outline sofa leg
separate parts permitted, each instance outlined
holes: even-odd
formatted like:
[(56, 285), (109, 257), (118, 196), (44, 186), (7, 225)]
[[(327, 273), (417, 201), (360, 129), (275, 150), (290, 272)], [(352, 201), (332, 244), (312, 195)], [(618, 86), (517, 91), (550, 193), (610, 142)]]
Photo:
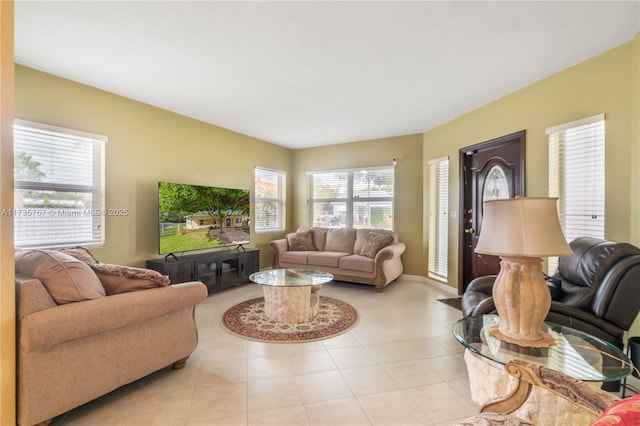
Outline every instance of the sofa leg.
[(382, 293), (384, 289), (384, 285), (376, 285), (376, 292), (378, 293)]
[(184, 368), (189, 357), (188, 356), (184, 358), (177, 361), (172, 364), (172, 368), (175, 370), (178, 370)]

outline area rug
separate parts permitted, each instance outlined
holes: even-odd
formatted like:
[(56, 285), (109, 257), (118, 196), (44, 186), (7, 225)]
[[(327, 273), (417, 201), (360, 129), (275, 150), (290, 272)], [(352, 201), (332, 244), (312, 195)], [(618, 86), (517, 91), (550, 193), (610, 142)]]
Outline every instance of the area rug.
[(324, 296), (320, 296), (318, 313), (311, 321), (297, 324), (282, 323), (269, 320), (264, 313), (264, 297), (248, 300), (233, 306), (224, 313), (221, 318), (223, 327), (232, 334), (251, 340), (266, 342), (277, 342), (284, 343), (307, 342), (325, 339), (342, 334), (354, 327), (358, 320), (358, 313), (351, 305), (336, 299)]
[(454, 297), (456, 298), (451, 298), (437, 299), (438, 301), (456, 309), (462, 311), (461, 302), (461, 297)]

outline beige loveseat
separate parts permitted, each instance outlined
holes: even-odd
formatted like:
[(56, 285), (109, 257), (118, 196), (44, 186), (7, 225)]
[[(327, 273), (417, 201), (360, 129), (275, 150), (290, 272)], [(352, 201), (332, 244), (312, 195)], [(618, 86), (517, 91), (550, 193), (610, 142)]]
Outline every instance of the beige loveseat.
[(168, 286), (168, 278), (153, 271), (111, 265), (86, 263), (67, 254), (55, 251), (33, 250), (16, 253), (16, 278), (18, 330), (18, 364), (17, 397), (18, 423), (23, 426), (41, 423), (124, 385), (170, 365), (181, 369), (197, 345), (197, 331), (194, 318), (195, 305), (207, 297), (207, 287), (199, 281)]
[(391, 231), (374, 229), (302, 227), (294, 233), (288, 234), (287, 238), (271, 241), (270, 246), (274, 253), (273, 268), (282, 268), (311, 269), (332, 273), (336, 280), (374, 285), (379, 293), (385, 286), (399, 277), (403, 271), (401, 256), (405, 249), (405, 244), (398, 241), (398, 234)]

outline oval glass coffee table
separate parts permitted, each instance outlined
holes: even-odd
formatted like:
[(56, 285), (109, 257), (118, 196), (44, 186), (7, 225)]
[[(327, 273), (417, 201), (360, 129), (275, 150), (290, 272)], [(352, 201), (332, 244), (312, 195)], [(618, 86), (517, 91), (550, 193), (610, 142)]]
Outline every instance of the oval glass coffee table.
[(318, 291), (323, 284), (334, 280), (332, 274), (319, 271), (300, 269), (270, 269), (251, 274), (249, 278), (252, 283), (262, 285), (265, 302), (265, 316), (274, 321), (288, 323), (300, 323), (309, 321), (318, 313), (319, 303)]

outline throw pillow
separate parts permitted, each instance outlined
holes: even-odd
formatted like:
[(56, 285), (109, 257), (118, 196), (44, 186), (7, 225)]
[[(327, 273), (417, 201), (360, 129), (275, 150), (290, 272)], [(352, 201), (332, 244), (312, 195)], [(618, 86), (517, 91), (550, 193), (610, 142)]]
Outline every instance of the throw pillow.
[(168, 276), (163, 275), (156, 271), (148, 269), (109, 264), (99, 263), (90, 265), (102, 283), (107, 295), (129, 292), (158, 287), (169, 286), (170, 280)]
[(75, 247), (71, 248), (62, 248), (57, 250), (71, 256), (87, 264), (91, 264), (100, 263), (95, 257), (87, 248), (81, 247)]
[(361, 250), (360, 254), (367, 257), (371, 258), (375, 258), (378, 252), (383, 248), (393, 243), (394, 239), (393, 235), (384, 234), (375, 232), (370, 232), (366, 237)]
[(290, 252), (291, 251), (315, 251), (316, 249), (313, 240), (313, 234), (311, 230), (306, 231), (299, 231), (295, 233), (288, 234), (287, 237)]
[(609, 426), (613, 425), (630, 426), (636, 426), (640, 424), (640, 395), (634, 395), (634, 396), (617, 401), (611, 405), (598, 417), (591, 423), (591, 426)]
[(56, 303), (62, 304), (100, 298), (106, 295), (105, 290), (97, 276), (87, 264), (67, 254), (54, 250), (27, 250), (17, 252), (15, 258), (15, 267), (16, 273), (40, 280)]

